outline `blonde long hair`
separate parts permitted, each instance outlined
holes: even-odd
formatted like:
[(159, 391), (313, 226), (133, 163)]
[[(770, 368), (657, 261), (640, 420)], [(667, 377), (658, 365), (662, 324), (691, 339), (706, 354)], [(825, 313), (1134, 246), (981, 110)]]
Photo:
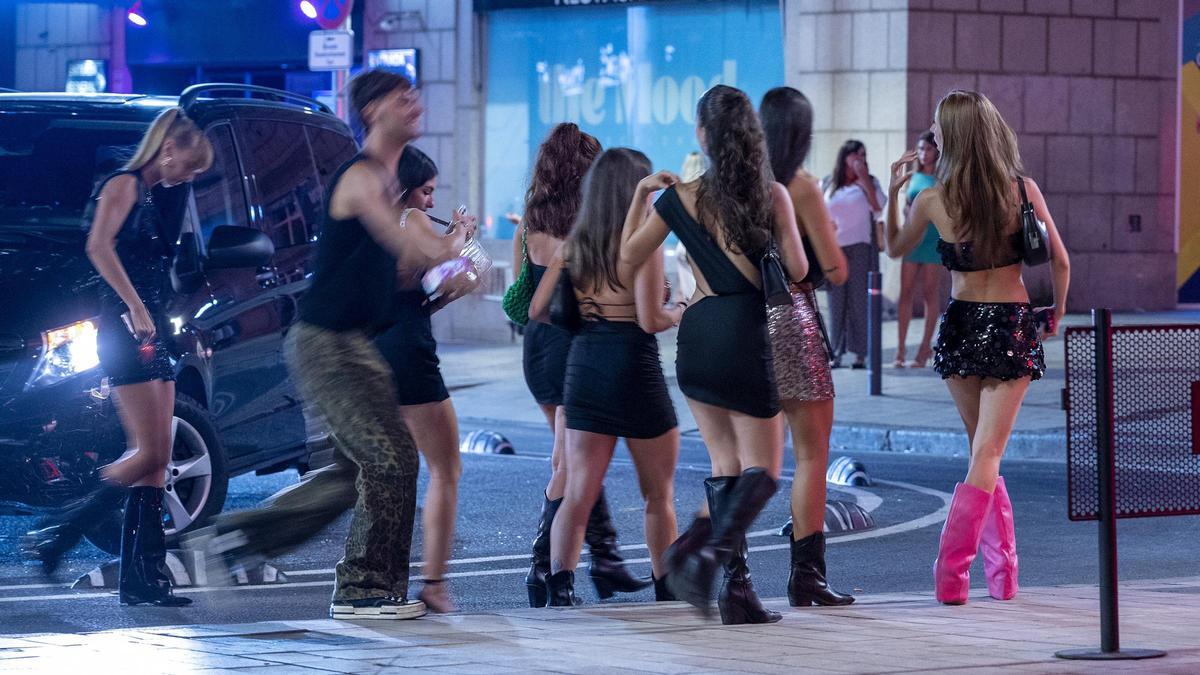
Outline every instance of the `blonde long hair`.
[(189, 159), (193, 169), (202, 171), (208, 169), (213, 159), (213, 151), (211, 145), (197, 125), (183, 114), (182, 108), (176, 106), (165, 110), (157, 116), (143, 137), (134, 155), (124, 166), (124, 170), (135, 171), (144, 167), (152, 161), (159, 152), (167, 139), (171, 139), (176, 147), (189, 153)]
[(1005, 232), (1015, 220), (1017, 208), (1012, 191), (1014, 179), (1023, 173), (1016, 136), (992, 102), (984, 95), (975, 91), (953, 90), (945, 95), (936, 106), (935, 118), (942, 131), (942, 145), (936, 171), (936, 178), (943, 186), (948, 214), (956, 220), (955, 233), (959, 241), (971, 241), (977, 262), (986, 265), (1004, 259)]

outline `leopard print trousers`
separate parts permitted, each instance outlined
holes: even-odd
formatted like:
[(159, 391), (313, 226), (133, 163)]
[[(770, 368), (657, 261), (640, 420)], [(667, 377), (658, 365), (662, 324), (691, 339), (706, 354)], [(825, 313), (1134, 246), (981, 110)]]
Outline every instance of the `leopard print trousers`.
[(224, 516), (217, 523), (218, 532), (241, 530), (246, 540), (239, 553), (249, 556), (274, 557), (300, 546), (353, 505), (354, 510), (343, 559), (335, 566), (334, 602), (388, 596), (406, 598), (409, 579), (409, 558), (413, 531), (419, 462), (416, 444), (399, 414), (392, 371), (367, 335), (356, 332), (336, 332), (298, 321), (290, 330), (284, 345), (284, 356), (300, 394), (324, 416), (337, 445), (336, 463), (305, 475), (300, 483), (283, 490), (258, 509)]

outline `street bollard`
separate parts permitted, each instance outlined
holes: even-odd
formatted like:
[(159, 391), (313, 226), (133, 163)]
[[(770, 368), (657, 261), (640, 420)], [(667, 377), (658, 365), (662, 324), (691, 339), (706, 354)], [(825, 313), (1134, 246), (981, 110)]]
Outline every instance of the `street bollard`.
[(882, 310), (881, 273), (876, 271), (868, 272), (868, 362), (869, 392), (871, 396), (882, 396), (882, 358), (881, 354)]

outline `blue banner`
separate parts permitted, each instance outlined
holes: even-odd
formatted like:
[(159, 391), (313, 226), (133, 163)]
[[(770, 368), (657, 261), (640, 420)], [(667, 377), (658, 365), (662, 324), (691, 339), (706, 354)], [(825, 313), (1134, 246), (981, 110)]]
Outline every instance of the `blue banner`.
[(695, 135), (695, 106), (708, 87), (721, 83), (744, 89), (756, 104), (766, 90), (783, 83), (783, 46), (779, 3), (773, 0), (748, 0), (728, 3), (686, 2), (640, 5), (632, 7), (604, 6), (575, 11), (556, 9), (495, 11), (487, 15), (489, 42), (486, 121), (485, 226), (489, 235), (506, 239), (514, 231), (504, 214), (521, 212), (530, 169), (540, 143), (554, 124), (570, 120), (598, 138), (604, 147), (627, 146), (646, 152), (656, 167), (678, 172), (687, 153), (699, 150)]

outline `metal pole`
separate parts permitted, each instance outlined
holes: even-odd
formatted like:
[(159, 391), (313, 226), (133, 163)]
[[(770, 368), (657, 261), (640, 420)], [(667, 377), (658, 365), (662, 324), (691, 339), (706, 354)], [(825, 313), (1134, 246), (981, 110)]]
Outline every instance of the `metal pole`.
[(882, 313), (881, 272), (871, 271), (868, 275), (868, 357), (869, 393), (873, 396), (882, 395), (882, 362), (881, 351)]
[(1115, 498), (1114, 399), (1114, 380), (1111, 309), (1093, 309), (1098, 491), (1099, 532), (1098, 536), (1100, 588), (1101, 649), (1066, 649), (1055, 654), (1060, 658), (1090, 660), (1144, 659), (1165, 656), (1164, 651), (1144, 649), (1120, 650), (1117, 575), (1117, 544)]
[(1116, 652), (1120, 651), (1117, 576), (1117, 548), (1115, 506), (1115, 462), (1113, 448), (1113, 368), (1111, 314), (1110, 309), (1093, 309), (1095, 352), (1098, 479), (1099, 487), (1099, 532), (1101, 651)]

